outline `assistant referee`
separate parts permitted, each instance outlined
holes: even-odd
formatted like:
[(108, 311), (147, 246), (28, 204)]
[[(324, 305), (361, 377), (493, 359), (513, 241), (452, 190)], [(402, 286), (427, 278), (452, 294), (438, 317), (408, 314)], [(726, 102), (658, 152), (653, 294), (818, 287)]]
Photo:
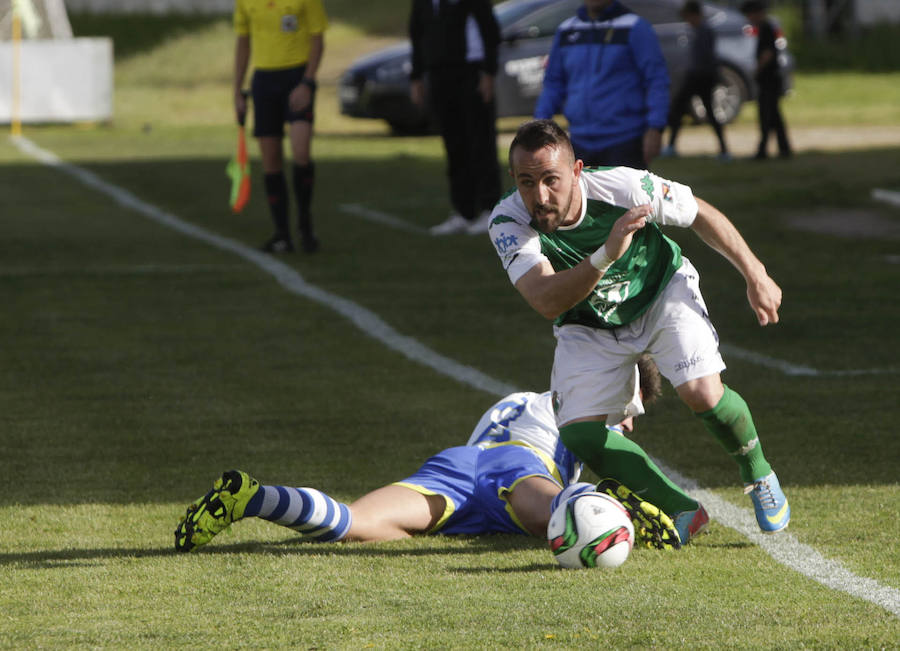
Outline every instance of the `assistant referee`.
[(253, 135), (257, 138), (261, 152), (266, 193), (275, 229), (273, 236), (262, 245), (263, 250), (274, 253), (293, 251), (294, 247), (290, 232), (288, 214), (288, 194), (284, 171), (283, 139), (285, 122), (289, 123), (289, 136), (293, 159), (292, 178), (298, 206), (299, 228), (302, 249), (309, 253), (315, 252), (320, 244), (314, 234), (310, 209), (314, 179), (314, 166), (310, 156), (316, 77), (324, 48), (324, 32), (329, 24), (321, 0), (236, 0), (233, 19), (236, 35), (234, 70), (234, 104), (238, 121), (242, 124), (246, 115), (247, 101), (242, 90), (252, 51), (254, 67), (251, 85), (255, 116)]

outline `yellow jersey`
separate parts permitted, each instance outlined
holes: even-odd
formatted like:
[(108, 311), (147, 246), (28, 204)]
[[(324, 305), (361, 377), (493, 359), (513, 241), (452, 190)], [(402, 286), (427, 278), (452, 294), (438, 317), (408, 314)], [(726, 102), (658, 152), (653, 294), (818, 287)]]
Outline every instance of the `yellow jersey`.
[(249, 36), (254, 67), (263, 70), (289, 68), (305, 64), (309, 57), (311, 36), (323, 33), (327, 29), (328, 22), (321, 0), (236, 0), (233, 18), (235, 32), (240, 36)]

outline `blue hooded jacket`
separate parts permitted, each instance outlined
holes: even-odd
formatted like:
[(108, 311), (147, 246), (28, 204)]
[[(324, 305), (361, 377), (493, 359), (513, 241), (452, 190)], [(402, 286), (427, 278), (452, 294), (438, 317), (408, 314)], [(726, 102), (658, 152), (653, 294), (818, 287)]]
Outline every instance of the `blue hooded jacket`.
[(640, 137), (649, 126), (662, 129), (666, 126), (669, 103), (669, 77), (658, 39), (649, 22), (633, 13), (616, 0), (595, 20), (591, 20), (584, 6), (557, 28), (549, 57), (541, 95), (537, 103), (534, 114), (537, 119), (550, 118), (561, 111), (568, 121), (573, 142), (582, 149), (597, 150)]

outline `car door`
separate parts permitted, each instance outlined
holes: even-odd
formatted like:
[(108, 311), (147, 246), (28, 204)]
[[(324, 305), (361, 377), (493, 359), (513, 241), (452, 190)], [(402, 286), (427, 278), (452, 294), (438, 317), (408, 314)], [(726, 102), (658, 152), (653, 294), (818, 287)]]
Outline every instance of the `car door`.
[(675, 92), (683, 79), (690, 63), (691, 32), (690, 27), (680, 16), (680, 9), (683, 4), (682, 0), (623, 0), (623, 4), (652, 24), (658, 38), (667, 66), (670, 78), (671, 90)]

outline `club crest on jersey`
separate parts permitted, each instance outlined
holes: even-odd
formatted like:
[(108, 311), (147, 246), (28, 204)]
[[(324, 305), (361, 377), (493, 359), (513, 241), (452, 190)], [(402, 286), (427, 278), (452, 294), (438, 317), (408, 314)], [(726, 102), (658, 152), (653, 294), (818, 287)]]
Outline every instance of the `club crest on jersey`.
[(672, 194), (671, 187), (668, 183), (662, 183), (661, 186), (662, 193), (662, 197), (665, 201), (672, 202), (673, 198)]
[(292, 14), (282, 16), (281, 23), (281, 31), (290, 33), (291, 32), (296, 32), (298, 29), (298, 16)]

